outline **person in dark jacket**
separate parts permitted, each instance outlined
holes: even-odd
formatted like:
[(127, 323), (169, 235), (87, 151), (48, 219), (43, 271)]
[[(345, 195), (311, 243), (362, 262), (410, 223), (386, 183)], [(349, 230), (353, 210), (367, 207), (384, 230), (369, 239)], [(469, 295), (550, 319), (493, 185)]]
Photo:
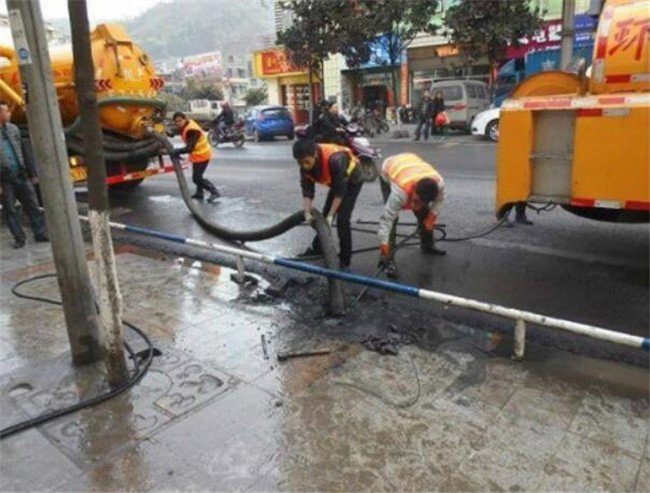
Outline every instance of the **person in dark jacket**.
[[(332, 144), (317, 144), (308, 139), (303, 139), (296, 142), (293, 147), (293, 155), (300, 167), (300, 182), (306, 221), (311, 223), (313, 219), (311, 212), (315, 195), (315, 184), (318, 183), (330, 189), (323, 210), (323, 214), (331, 226), (335, 215), (337, 219), (337, 229), (340, 245), (339, 255), (341, 269), (348, 270), (352, 254), (352, 240), (350, 219), (363, 183), (357, 159), (348, 148)], [(314, 255), (320, 253), (320, 243), (316, 237), (305, 255)]]
[(29, 217), (35, 241), (40, 242), (49, 242), (43, 213), (39, 208), (37, 198), (33, 186), (37, 181), (36, 175), (30, 168), (26, 166), (24, 148), (18, 127), (10, 122), (11, 114), (8, 104), (0, 101), (0, 197), (10, 231), (14, 239), (13, 248), (21, 248), (25, 245), (26, 237), (16, 210), (16, 199), (20, 202)]
[(436, 133), (444, 133), (443, 128), (439, 128), (435, 123), (436, 118), (438, 114), (445, 111), (445, 105), (442, 92), (440, 91), (436, 91), (432, 103), (432, 111), (430, 121), (433, 123)]
[(420, 104), (419, 111), (419, 122), (416, 128), (414, 141), (419, 141), (420, 139), (422, 129), (424, 126), (424, 140), (427, 141), (429, 136), (430, 129), (432, 121), (432, 116), (433, 106), (429, 91), (424, 91), (423, 98)]
[(321, 112), (314, 128), (314, 138), (317, 142), (326, 143), (334, 143), (340, 145), (345, 145), (345, 127), (347, 123), (344, 118), (339, 115), (339, 105), (335, 102), (328, 102), (325, 110)]
[(224, 138), (227, 133), (228, 129), (235, 123), (234, 113), (228, 102), (224, 102), (222, 106), (222, 112), (217, 116), (213, 122), (213, 127), (214, 125)]

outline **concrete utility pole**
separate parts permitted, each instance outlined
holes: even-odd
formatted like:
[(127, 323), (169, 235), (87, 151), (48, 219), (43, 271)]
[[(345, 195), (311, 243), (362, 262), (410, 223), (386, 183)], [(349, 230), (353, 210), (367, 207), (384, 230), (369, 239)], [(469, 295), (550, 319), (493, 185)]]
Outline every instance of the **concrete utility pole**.
[(88, 171), (89, 219), (97, 268), (100, 319), (102, 326), (103, 344), (107, 351), (106, 361), (110, 386), (116, 387), (126, 382), (129, 377), (124, 351), (124, 343), (122, 331), (122, 300), (117, 275), (111, 234), (109, 224), (109, 206), (106, 182), (106, 171), (103, 150), (103, 137), (99, 117), (99, 111), (95, 89), (94, 65), (92, 54), (86, 0), (67, 0), (70, 19), (75, 73), (75, 84), (82, 125), (82, 133), (84, 144), (84, 156)]
[(7, 0), (8, 13), (17, 57), (25, 90), (25, 97), (30, 134), (38, 167), (41, 191), (43, 196), (45, 212), (62, 301), (73, 360), (76, 365), (98, 361), (101, 357), (98, 322), (74, 196), (69, 171), (69, 167), (58, 103), (52, 77), (52, 72), (40, 6), (36, 0)]
[(575, 0), (563, 0), (562, 25), (561, 55), (560, 64), (560, 70), (567, 70), (573, 55), (573, 46), (575, 29), (574, 25), (575, 21)]

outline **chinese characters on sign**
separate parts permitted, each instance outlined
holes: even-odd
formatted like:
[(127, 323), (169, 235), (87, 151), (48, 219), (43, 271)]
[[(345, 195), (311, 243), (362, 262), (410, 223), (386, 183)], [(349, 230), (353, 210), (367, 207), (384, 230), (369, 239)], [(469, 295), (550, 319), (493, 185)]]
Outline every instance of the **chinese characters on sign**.
[(273, 75), (291, 73), (300, 71), (300, 69), (292, 64), (284, 50), (274, 50), (270, 51), (262, 52), (261, 56), (262, 66), (262, 75)]
[(650, 19), (635, 20), (634, 18), (629, 18), (616, 23), (613, 38), (614, 42), (612, 47), (609, 50), (609, 56), (613, 55), (620, 50), (627, 51), (630, 47), (634, 46), (634, 60), (640, 61), (645, 47), (648, 43), (648, 32), (650, 28)]
[(183, 66), (186, 76), (191, 77), (195, 76), (218, 75), (222, 74), (221, 52), (211, 52), (185, 57), (183, 60)]

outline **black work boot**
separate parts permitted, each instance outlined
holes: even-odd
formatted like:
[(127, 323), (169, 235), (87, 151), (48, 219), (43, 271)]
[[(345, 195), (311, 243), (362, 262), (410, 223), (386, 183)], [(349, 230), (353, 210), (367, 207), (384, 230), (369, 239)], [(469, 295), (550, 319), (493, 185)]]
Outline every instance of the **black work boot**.
[(387, 260), (384, 266), (384, 272), (388, 278), (393, 279), (398, 279), (399, 277), (399, 273), (396, 265), (394, 259), (389, 259), (391, 260)]
[(515, 223), (525, 225), (533, 225), (533, 222), (529, 220), (526, 215), (526, 202), (518, 202), (515, 207)]
[(17, 238), (19, 239), (15, 239), (13, 244), (12, 245), (13, 248), (15, 249), (19, 249), (24, 247), (25, 245), (25, 239)]
[(193, 195), (190, 197), (194, 199), (201, 200), (201, 202), (204, 198), (204, 194), (202, 192), (198, 192), (198, 191)]
[(207, 200), (208, 203), (213, 204), (220, 196), (219, 192), (215, 189), (212, 191), (211, 191), (209, 196)]

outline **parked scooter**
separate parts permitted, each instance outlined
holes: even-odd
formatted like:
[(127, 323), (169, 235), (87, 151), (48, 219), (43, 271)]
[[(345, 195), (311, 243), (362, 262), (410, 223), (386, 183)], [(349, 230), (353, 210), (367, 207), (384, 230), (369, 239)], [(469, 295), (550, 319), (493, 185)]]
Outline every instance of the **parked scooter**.
[(239, 148), (243, 146), (246, 140), (245, 131), (245, 122), (240, 119), (231, 126), (227, 128), (223, 129), (213, 125), (208, 132), (208, 138), (211, 145), (216, 148), (219, 144), (231, 142), (235, 147)]

